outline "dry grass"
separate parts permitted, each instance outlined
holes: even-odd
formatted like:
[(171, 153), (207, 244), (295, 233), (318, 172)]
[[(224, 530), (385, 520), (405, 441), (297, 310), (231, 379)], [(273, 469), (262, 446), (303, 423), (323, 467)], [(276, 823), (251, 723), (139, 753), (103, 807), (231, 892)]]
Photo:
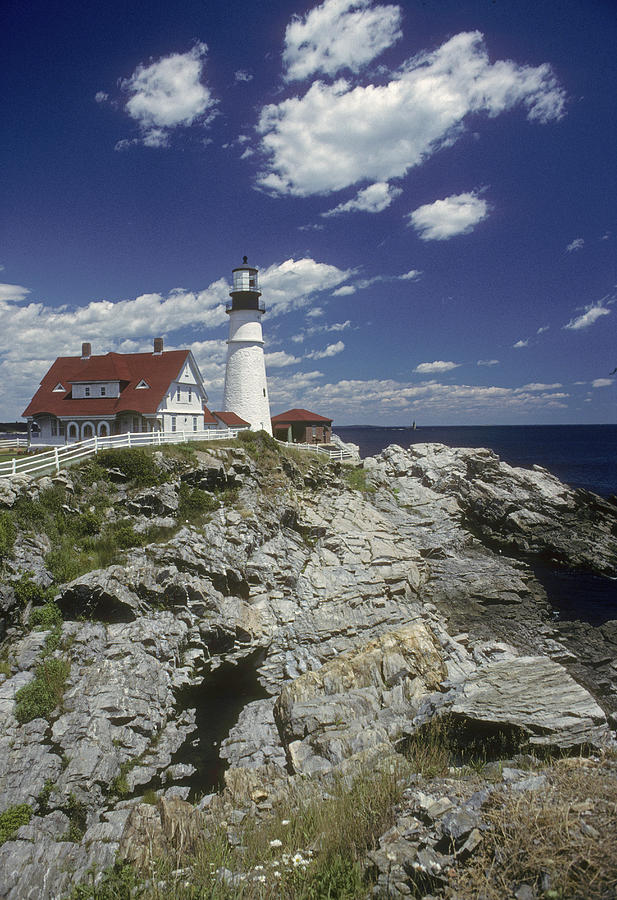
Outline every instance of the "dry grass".
[(565, 759), (544, 770), (548, 785), (539, 791), (513, 792), (505, 789), (494, 794), (484, 819), (490, 825), (481, 848), (467, 867), (459, 871), (454, 887), (461, 897), (481, 897), (485, 900), (500, 900), (513, 896), (520, 885), (527, 884), (541, 897), (547, 900), (613, 900), (617, 895), (617, 766), (611, 761), (597, 762), (581, 759)]

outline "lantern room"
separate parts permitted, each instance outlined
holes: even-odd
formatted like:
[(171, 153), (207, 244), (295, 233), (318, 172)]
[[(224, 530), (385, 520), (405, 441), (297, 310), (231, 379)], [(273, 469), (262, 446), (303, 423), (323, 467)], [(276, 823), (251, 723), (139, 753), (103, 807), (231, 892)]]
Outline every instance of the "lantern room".
[(248, 257), (244, 256), (242, 265), (233, 269), (232, 273), (233, 281), (233, 288), (230, 294), (232, 300), (227, 305), (226, 312), (230, 313), (235, 310), (258, 310), (265, 313), (265, 304), (260, 299), (261, 293), (258, 288), (258, 269), (248, 265)]

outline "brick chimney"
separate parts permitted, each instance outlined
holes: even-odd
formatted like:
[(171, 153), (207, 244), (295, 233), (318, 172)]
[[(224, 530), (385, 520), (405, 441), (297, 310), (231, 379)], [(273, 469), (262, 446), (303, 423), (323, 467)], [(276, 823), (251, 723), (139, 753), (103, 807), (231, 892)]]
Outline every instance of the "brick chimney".
[(81, 358), (85, 360), (90, 358), (91, 354), (91, 343), (87, 342), (83, 342), (82, 347)]
[(164, 345), (162, 337), (155, 337), (154, 340), (154, 355), (158, 355), (162, 354)]

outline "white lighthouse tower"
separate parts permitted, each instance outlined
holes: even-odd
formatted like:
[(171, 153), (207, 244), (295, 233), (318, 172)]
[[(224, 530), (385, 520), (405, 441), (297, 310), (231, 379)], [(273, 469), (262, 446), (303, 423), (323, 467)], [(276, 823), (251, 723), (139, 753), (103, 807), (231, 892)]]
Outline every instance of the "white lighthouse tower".
[(265, 430), (268, 434), (272, 434), (270, 410), (266, 377), (261, 319), (265, 309), (258, 286), (258, 270), (248, 265), (244, 255), (243, 265), (233, 269), (233, 289), (230, 293), (231, 301), (225, 310), (230, 317), (224, 393), (224, 410), (233, 412), (250, 423), (252, 430)]

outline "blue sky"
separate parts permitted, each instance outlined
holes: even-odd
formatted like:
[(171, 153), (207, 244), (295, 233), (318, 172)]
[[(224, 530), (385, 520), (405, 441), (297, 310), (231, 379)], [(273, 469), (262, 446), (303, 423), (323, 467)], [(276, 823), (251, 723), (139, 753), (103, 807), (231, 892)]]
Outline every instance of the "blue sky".
[(298, 405), (333, 417), (336, 424), (491, 424), (616, 422), (617, 352), (617, 160), (617, 14), (610, 0), (382, 2), (338, 0), (312, 5), (284, 0), (264, 4), (199, 2), (88, 4), (5, 0), (0, 13), (3, 127), (1, 147), (0, 364), (3, 388), (0, 419), (18, 417), (55, 356), (78, 354), (82, 341), (91, 341), (95, 353), (148, 350), (154, 336), (164, 335), (166, 348), (191, 346), (200, 365), (214, 409), (221, 406), (227, 323), (224, 308), (232, 269), (245, 253), (260, 270), (266, 313), (264, 327), (272, 413)]

